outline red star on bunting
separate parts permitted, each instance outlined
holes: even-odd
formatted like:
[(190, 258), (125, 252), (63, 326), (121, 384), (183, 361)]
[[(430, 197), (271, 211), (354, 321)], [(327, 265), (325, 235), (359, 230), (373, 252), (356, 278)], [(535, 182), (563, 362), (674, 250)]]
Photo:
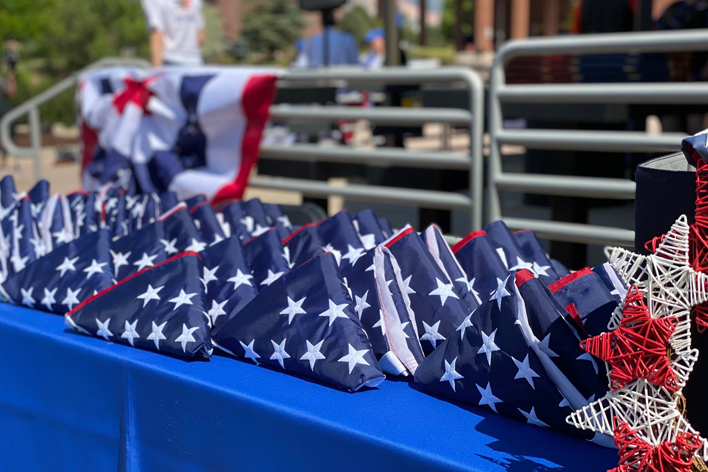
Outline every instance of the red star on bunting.
[(607, 472), (690, 472), (694, 455), (701, 446), (699, 435), (692, 433), (682, 433), (677, 436), (675, 441), (662, 443), (655, 447), (637, 437), (635, 433), (627, 423), (615, 417), (613, 420), (614, 424), (614, 438), (620, 458), (618, 467)]
[(146, 87), (155, 80), (155, 76), (142, 81), (129, 78), (124, 79), (126, 86), (125, 90), (115, 96), (112, 103), (121, 115), (126, 105), (131, 102), (140, 107), (143, 111), (147, 113), (146, 107), (150, 98), (155, 94)]
[(643, 378), (655, 385), (664, 387), (673, 392), (678, 390), (677, 378), (668, 355), (669, 340), (678, 323), (678, 318), (672, 317), (652, 318), (641, 294), (635, 285), (631, 285), (627, 295), (622, 319), (618, 328), (610, 332), (584, 340), (580, 344), (585, 351), (606, 362), (611, 366), (610, 379), (610, 387), (613, 392), (638, 378)]

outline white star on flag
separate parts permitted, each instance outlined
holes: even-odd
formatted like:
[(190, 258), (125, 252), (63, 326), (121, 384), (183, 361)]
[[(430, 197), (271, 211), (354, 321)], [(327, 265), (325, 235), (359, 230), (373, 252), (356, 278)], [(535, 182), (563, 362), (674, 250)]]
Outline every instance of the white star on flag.
[(509, 277), (508, 277), (503, 281), (497, 277), (497, 287), (491, 294), (490, 300), (494, 300), (498, 303), (498, 308), (501, 312), (502, 299), (511, 295), (509, 291), (505, 288)]
[(109, 329), (108, 326), (110, 321), (110, 317), (103, 322), (99, 321), (101, 320), (96, 319), (96, 322), (98, 327), (97, 334), (95, 335), (103, 337), (105, 340), (109, 340), (109, 338), (113, 335)]
[(258, 363), (257, 359), (261, 357), (254, 351), (254, 344), (255, 340), (253, 340), (247, 345), (240, 341), (239, 342), (245, 352), (244, 355), (245, 358), (251, 359), (254, 363), (258, 364)]
[(114, 268), (114, 273), (116, 278), (120, 267), (125, 265), (129, 265), (128, 258), (131, 254), (131, 250), (126, 253), (122, 253), (117, 251), (109, 250), (112, 257)]
[(196, 342), (196, 340), (193, 336), (193, 333), (199, 329), (199, 327), (195, 327), (189, 328), (183, 323), (182, 331), (181, 335), (176, 338), (175, 341), (176, 343), (180, 343), (183, 351), (186, 353), (186, 347), (188, 343), (192, 342)]
[(44, 287), (44, 296), (40, 303), (45, 306), (47, 310), (52, 311), (52, 305), (56, 303), (55, 296), (58, 289), (56, 287), (51, 291)]
[(167, 301), (175, 304), (173, 311), (183, 305), (193, 305), (191, 298), (197, 295), (197, 293), (192, 293), (188, 294), (181, 288), (178, 296)]
[(411, 275), (404, 279), (403, 282), (407, 294), (416, 294), (417, 292), (413, 289), (410, 286), (412, 275)]
[(364, 254), (365, 250), (362, 248), (355, 248), (348, 244), (348, 252), (342, 256), (342, 259), (348, 260), (352, 268), (356, 263)]
[(228, 301), (227, 299), (220, 303), (217, 303), (216, 300), (212, 300), (212, 305), (211, 309), (206, 313), (210, 319), (211, 323), (215, 326), (218, 317), (226, 314), (223, 308)]
[(64, 276), (67, 271), (76, 271), (75, 264), (79, 260), (79, 256), (72, 259), (65, 257), (62, 263), (58, 266), (57, 266), (56, 270), (60, 272), (60, 278)]
[(269, 359), (273, 360), (277, 360), (281, 367), (281, 368), (285, 369), (284, 364), (284, 359), (289, 359), (290, 355), (286, 352), (284, 346), (285, 346), (286, 338), (284, 338), (282, 342), (279, 344), (271, 340), (273, 346), (274, 352)]
[(488, 336), (483, 332), (485, 331), (480, 331), (481, 335), (483, 339), (483, 344), (478, 351), (476, 355), (485, 354), (489, 365), (491, 366), (492, 357), (492, 353), (496, 351), (500, 351), (500, 349), (495, 343), (495, 337), (497, 332), (497, 328)]
[(152, 322), (152, 332), (148, 335), (147, 340), (153, 340), (157, 350), (161, 350), (159, 344), (160, 340), (166, 340), (166, 338), (162, 332), (167, 323), (165, 320), (162, 324), (158, 326), (153, 320)]
[(284, 309), (279, 314), (288, 316), (288, 324), (292, 324), (291, 323), (295, 315), (300, 314), (306, 314), (305, 310), (301, 308), (306, 299), (306, 296), (296, 302), (289, 297), (287, 298), (288, 307)]
[(357, 364), (366, 365), (371, 365), (364, 359), (364, 355), (369, 351), (366, 349), (360, 350), (356, 350), (350, 343), (348, 346), (348, 354), (339, 359), (338, 362), (348, 363), (349, 374), (351, 374), (354, 368)]
[(99, 263), (94, 259), (92, 259), (91, 265), (83, 270), (83, 271), (87, 273), (86, 278), (86, 280), (90, 279), (91, 276), (95, 273), (99, 273), (99, 274), (103, 273), (103, 269), (102, 268), (108, 263)]
[(440, 382), (448, 381), (453, 391), (456, 391), (455, 380), (459, 379), (463, 379), (464, 377), (456, 371), (456, 363), (457, 357), (450, 363), (446, 360), (444, 360), (444, 366), (445, 372), (441, 378), (440, 377)]
[(22, 298), (22, 304), (31, 308), (34, 308), (34, 305), (35, 301), (32, 296), (33, 288), (34, 287), (31, 287), (27, 290), (23, 288), (20, 288), (20, 290)]
[(517, 374), (515, 375), (514, 379), (525, 379), (533, 389), (535, 389), (534, 380), (532, 379), (540, 377), (529, 365), (529, 355), (527, 354), (523, 361), (519, 361), (512, 356), (512, 360), (516, 366), (518, 370)]
[(77, 296), (81, 289), (77, 288), (74, 292), (71, 288), (67, 288), (65, 298), (60, 302), (64, 305), (68, 306), (70, 312), (74, 306), (80, 303)]
[(475, 385), (481, 396), (479, 403), (480, 406), (488, 405), (495, 413), (499, 413), (496, 408), (496, 403), (503, 403), (500, 399), (493, 395), (490, 382), (488, 383), (486, 388), (483, 388), (478, 385)]
[(479, 304), (483, 303), (479, 296), (479, 292), (477, 292), (474, 288), (474, 283), (476, 278), (472, 278), (471, 280), (467, 280), (467, 278), (463, 276), (455, 280), (456, 282), (460, 282), (464, 284), (469, 292), (471, 292), (475, 298), (478, 304)]
[(239, 286), (244, 285), (252, 286), (250, 280), (254, 278), (249, 274), (245, 274), (239, 269), (237, 269), (237, 275), (226, 280), (229, 282), (235, 283), (234, 284), (233, 290), (236, 290)]
[(169, 255), (178, 253), (178, 251), (175, 246), (177, 242), (177, 238), (175, 238), (169, 241), (165, 239), (160, 239), (159, 241), (164, 247), (164, 251)]
[(270, 285), (284, 274), (284, 272), (282, 272), (274, 273), (272, 270), (268, 269), (268, 274), (266, 278), (262, 281), (260, 285)]
[(133, 265), (137, 266), (137, 271), (140, 271), (147, 267), (151, 267), (154, 266), (154, 259), (158, 256), (156, 255), (150, 256), (149, 257), (147, 253), (143, 253), (141, 259), (133, 263)]
[(338, 305), (331, 300), (329, 300), (329, 308), (325, 311), (318, 315), (321, 317), (329, 317), (329, 325), (330, 327), (336, 318), (347, 318), (347, 316), (343, 311), (347, 306), (346, 302), (345, 304)]
[(306, 344), (307, 352), (302, 356), (301, 356), (300, 360), (308, 360), (312, 371), (314, 370), (315, 361), (325, 359), (325, 356), (320, 352), (324, 339), (315, 345), (311, 344), (309, 340), (306, 340)]
[(219, 266), (214, 267), (213, 269), (208, 269), (205, 265), (203, 268), (203, 276), (200, 280), (203, 284), (205, 288), (205, 293), (208, 293), (208, 284), (212, 281), (217, 281), (218, 279), (215, 274), (219, 268)]
[(165, 287), (161, 286), (154, 289), (149, 283), (146, 291), (142, 294), (137, 296), (137, 299), (141, 299), (144, 300), (143, 305), (143, 309), (147, 305), (150, 300), (160, 300), (160, 298), (157, 294)]
[(425, 330), (425, 334), (422, 335), (420, 339), (423, 340), (428, 340), (432, 345), (434, 350), (437, 346), (437, 341), (444, 341), (445, 337), (438, 333), (440, 322), (439, 320), (430, 327), (424, 320), (423, 322), (423, 326)]
[(202, 251), (206, 248), (207, 244), (198, 241), (194, 238), (192, 238), (191, 243), (185, 250), (185, 251), (189, 251), (196, 252), (198, 253)]
[(366, 309), (371, 307), (371, 305), (367, 303), (367, 299), (369, 291), (367, 290), (362, 297), (355, 296), (355, 311), (357, 314), (360, 321), (363, 313)]
[(450, 297), (457, 299), (460, 298), (453, 292), (453, 283), (447, 284), (444, 283), (436, 277), (437, 288), (432, 291), (427, 295), (432, 296), (439, 296), (440, 298), (441, 306), (444, 306), (446, 300)]
[(471, 317), (474, 313), (474, 311), (467, 316), (456, 330), (457, 331), (459, 331), (461, 336), (461, 340), (464, 340), (464, 335), (466, 328), (471, 327), (474, 325), (471, 321)]
[(129, 344), (134, 347), (134, 340), (140, 337), (136, 331), (137, 319), (132, 324), (125, 320), (125, 329), (121, 336), (124, 339), (128, 339)]
[(519, 408), (517, 408), (522, 415), (527, 418), (527, 423), (537, 426), (545, 428), (549, 427), (547, 424), (540, 420), (538, 418), (535, 411), (535, 407), (532, 406), (531, 410), (527, 413)]

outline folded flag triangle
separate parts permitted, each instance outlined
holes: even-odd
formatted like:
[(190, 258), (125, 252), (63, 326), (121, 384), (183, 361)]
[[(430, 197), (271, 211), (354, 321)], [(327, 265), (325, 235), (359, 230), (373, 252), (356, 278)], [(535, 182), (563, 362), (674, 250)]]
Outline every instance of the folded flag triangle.
[(316, 256), (325, 252), (325, 245), (320, 236), (317, 226), (313, 224), (308, 224), (297, 229), (282, 240), (283, 247), (290, 267), (296, 267)]
[(559, 391), (552, 378), (547, 375), (542, 362), (527, 342), (520, 326), (523, 316), (523, 302), (514, 282), (513, 271), (499, 288), (498, 297), (484, 302), (458, 326), (455, 332), (424, 360), (417, 370), (415, 376), (416, 384), (424, 391), (474, 405), (483, 406), (497, 413), (516, 418), (539, 427), (550, 427), (588, 438), (593, 435), (576, 430), (565, 422), (566, 411), (572, 411), (568, 402)]
[(201, 253), (203, 264), (202, 268), (201, 281), (204, 287), (206, 303), (206, 315), (212, 327), (220, 325), (238, 314), (258, 293), (250, 268), (246, 261), (242, 246), (238, 237), (234, 236), (211, 245)]
[(211, 332), (205, 313), (204, 288), (200, 279), (200, 262), (198, 253), (184, 252), (152, 267), (146, 268), (82, 302), (65, 316), (67, 325), (79, 332), (139, 348), (186, 358), (201, 356), (210, 357), (212, 351)]
[(419, 236), (411, 227), (407, 226), (395, 235), (384, 244), (397, 261), (411, 308), (415, 314), (420, 341), (426, 353), (432, 352), (438, 344), (452, 334), (474, 307), (468, 307), (455, 291), (453, 283), (435, 261)]
[(384, 378), (369, 341), (360, 323), (347, 289), (339, 274), (337, 264), (332, 254), (323, 254), (298, 267), (263, 288), (256, 297), (233, 318), (214, 329), (213, 336), (214, 344), (225, 352), (279, 369), (316, 379), (355, 392), (365, 386), (374, 387), (382, 382)]
[(284, 250), (276, 231), (272, 228), (244, 243), (243, 247), (247, 262), (252, 271), (255, 284), (259, 290), (269, 285), (290, 270)]
[(99, 230), (59, 246), (48, 254), (30, 263), (21, 271), (8, 277), (2, 286), (5, 296), (14, 303), (50, 312), (62, 314), (66, 313), (94, 294), (113, 285), (113, 269), (109, 252), (111, 238), (108, 230)]

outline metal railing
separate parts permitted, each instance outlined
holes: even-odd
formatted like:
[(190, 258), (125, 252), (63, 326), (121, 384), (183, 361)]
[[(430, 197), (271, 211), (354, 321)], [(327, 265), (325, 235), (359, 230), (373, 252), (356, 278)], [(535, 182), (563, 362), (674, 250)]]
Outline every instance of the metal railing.
[(603, 244), (634, 245), (634, 232), (626, 229), (575, 223), (504, 217), (501, 210), (500, 191), (515, 191), (538, 194), (615, 199), (634, 199), (636, 186), (633, 181), (626, 179), (512, 173), (503, 171), (500, 146), (506, 144), (520, 145), (530, 149), (619, 152), (674, 152), (678, 150), (685, 135), (677, 133), (649, 134), (641, 132), (617, 131), (590, 131), (534, 129), (517, 130), (503, 129), (502, 103), (569, 104), (708, 104), (708, 83), (632, 83), (511, 85), (506, 83), (505, 68), (512, 59), (523, 56), (634, 53), (657, 53), (708, 50), (708, 30), (692, 30), (688, 31), (607, 34), (534, 39), (507, 43), (497, 54), (491, 73), (489, 107), (488, 112), (491, 143), (488, 177), (489, 192), (488, 207), (490, 220), (502, 219), (513, 229), (529, 228), (546, 238), (562, 241)]
[(470, 141), (469, 156), (445, 152), (422, 152), (396, 148), (360, 149), (347, 146), (323, 146), (312, 144), (297, 144), (289, 146), (271, 145), (261, 147), (260, 157), (295, 161), (348, 163), (384, 166), (404, 166), (443, 169), (470, 170), (470, 195), (436, 190), (410, 189), (361, 184), (331, 185), (323, 181), (254, 175), (249, 182), (250, 187), (296, 191), (308, 197), (340, 196), (353, 200), (407, 205), (438, 209), (469, 211), (472, 229), (481, 228), (483, 220), (483, 159), (482, 152), (484, 124), (484, 87), (477, 74), (468, 69), (450, 68), (419, 70), (396, 67), (377, 70), (338, 69), (287, 72), (283, 75), (281, 84), (314, 85), (348, 84), (365, 85), (411, 85), (435, 83), (464, 83), (469, 91), (470, 101), (464, 109), (442, 108), (412, 108), (380, 107), (368, 108), (274, 105), (271, 109), (271, 118), (276, 121), (323, 122), (366, 120), (376, 124), (402, 126), (442, 123), (469, 127)]
[[(99, 60), (72, 74), (46, 90), (9, 111), (0, 120), (0, 142), (4, 150), (13, 156), (34, 158), (35, 180), (41, 179), (41, 131), (40, 106), (69, 90), (75, 90), (78, 83), (78, 79), (84, 72), (103, 67), (117, 66), (149, 68), (151, 63), (143, 59), (137, 58), (129, 58), (107, 57)], [(11, 138), (11, 125), (27, 114), (29, 120), (30, 140), (31, 147), (18, 147)]]

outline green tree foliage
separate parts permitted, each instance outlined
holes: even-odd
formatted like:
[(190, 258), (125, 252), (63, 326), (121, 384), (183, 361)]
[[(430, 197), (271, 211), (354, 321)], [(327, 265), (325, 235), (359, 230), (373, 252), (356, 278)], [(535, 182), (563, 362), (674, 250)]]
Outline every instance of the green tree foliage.
[[(445, 0), (442, 21), (441, 29), (445, 38), (450, 41), (454, 41), (455, 37), (455, 24), (457, 16), (455, 5), (456, 0)], [(462, 19), (461, 30), (463, 38), (472, 34), (473, 34), (472, 20), (473, 14), (474, 0), (461, 0)]]
[(250, 51), (265, 54), (269, 62), (275, 61), (275, 51), (288, 51), (293, 49), (295, 42), (301, 35), (301, 31), (305, 24), (305, 20), (299, 8), (294, 0), (259, 0), (253, 2), (252, 6), (244, 18), (242, 34), (244, 40), (246, 40)]
[(55, 0), (1, 0), (0, 5), (0, 42), (10, 35), (14, 36), (20, 40), (25, 40), (33, 38), (42, 31), (46, 24), (52, 18), (45, 13), (53, 4)]
[(372, 28), (378, 26), (376, 19), (369, 16), (365, 9), (360, 6), (354, 6), (345, 13), (338, 25), (339, 29), (352, 34), (357, 41), (360, 47), (364, 46), (363, 39), (367, 32)]

